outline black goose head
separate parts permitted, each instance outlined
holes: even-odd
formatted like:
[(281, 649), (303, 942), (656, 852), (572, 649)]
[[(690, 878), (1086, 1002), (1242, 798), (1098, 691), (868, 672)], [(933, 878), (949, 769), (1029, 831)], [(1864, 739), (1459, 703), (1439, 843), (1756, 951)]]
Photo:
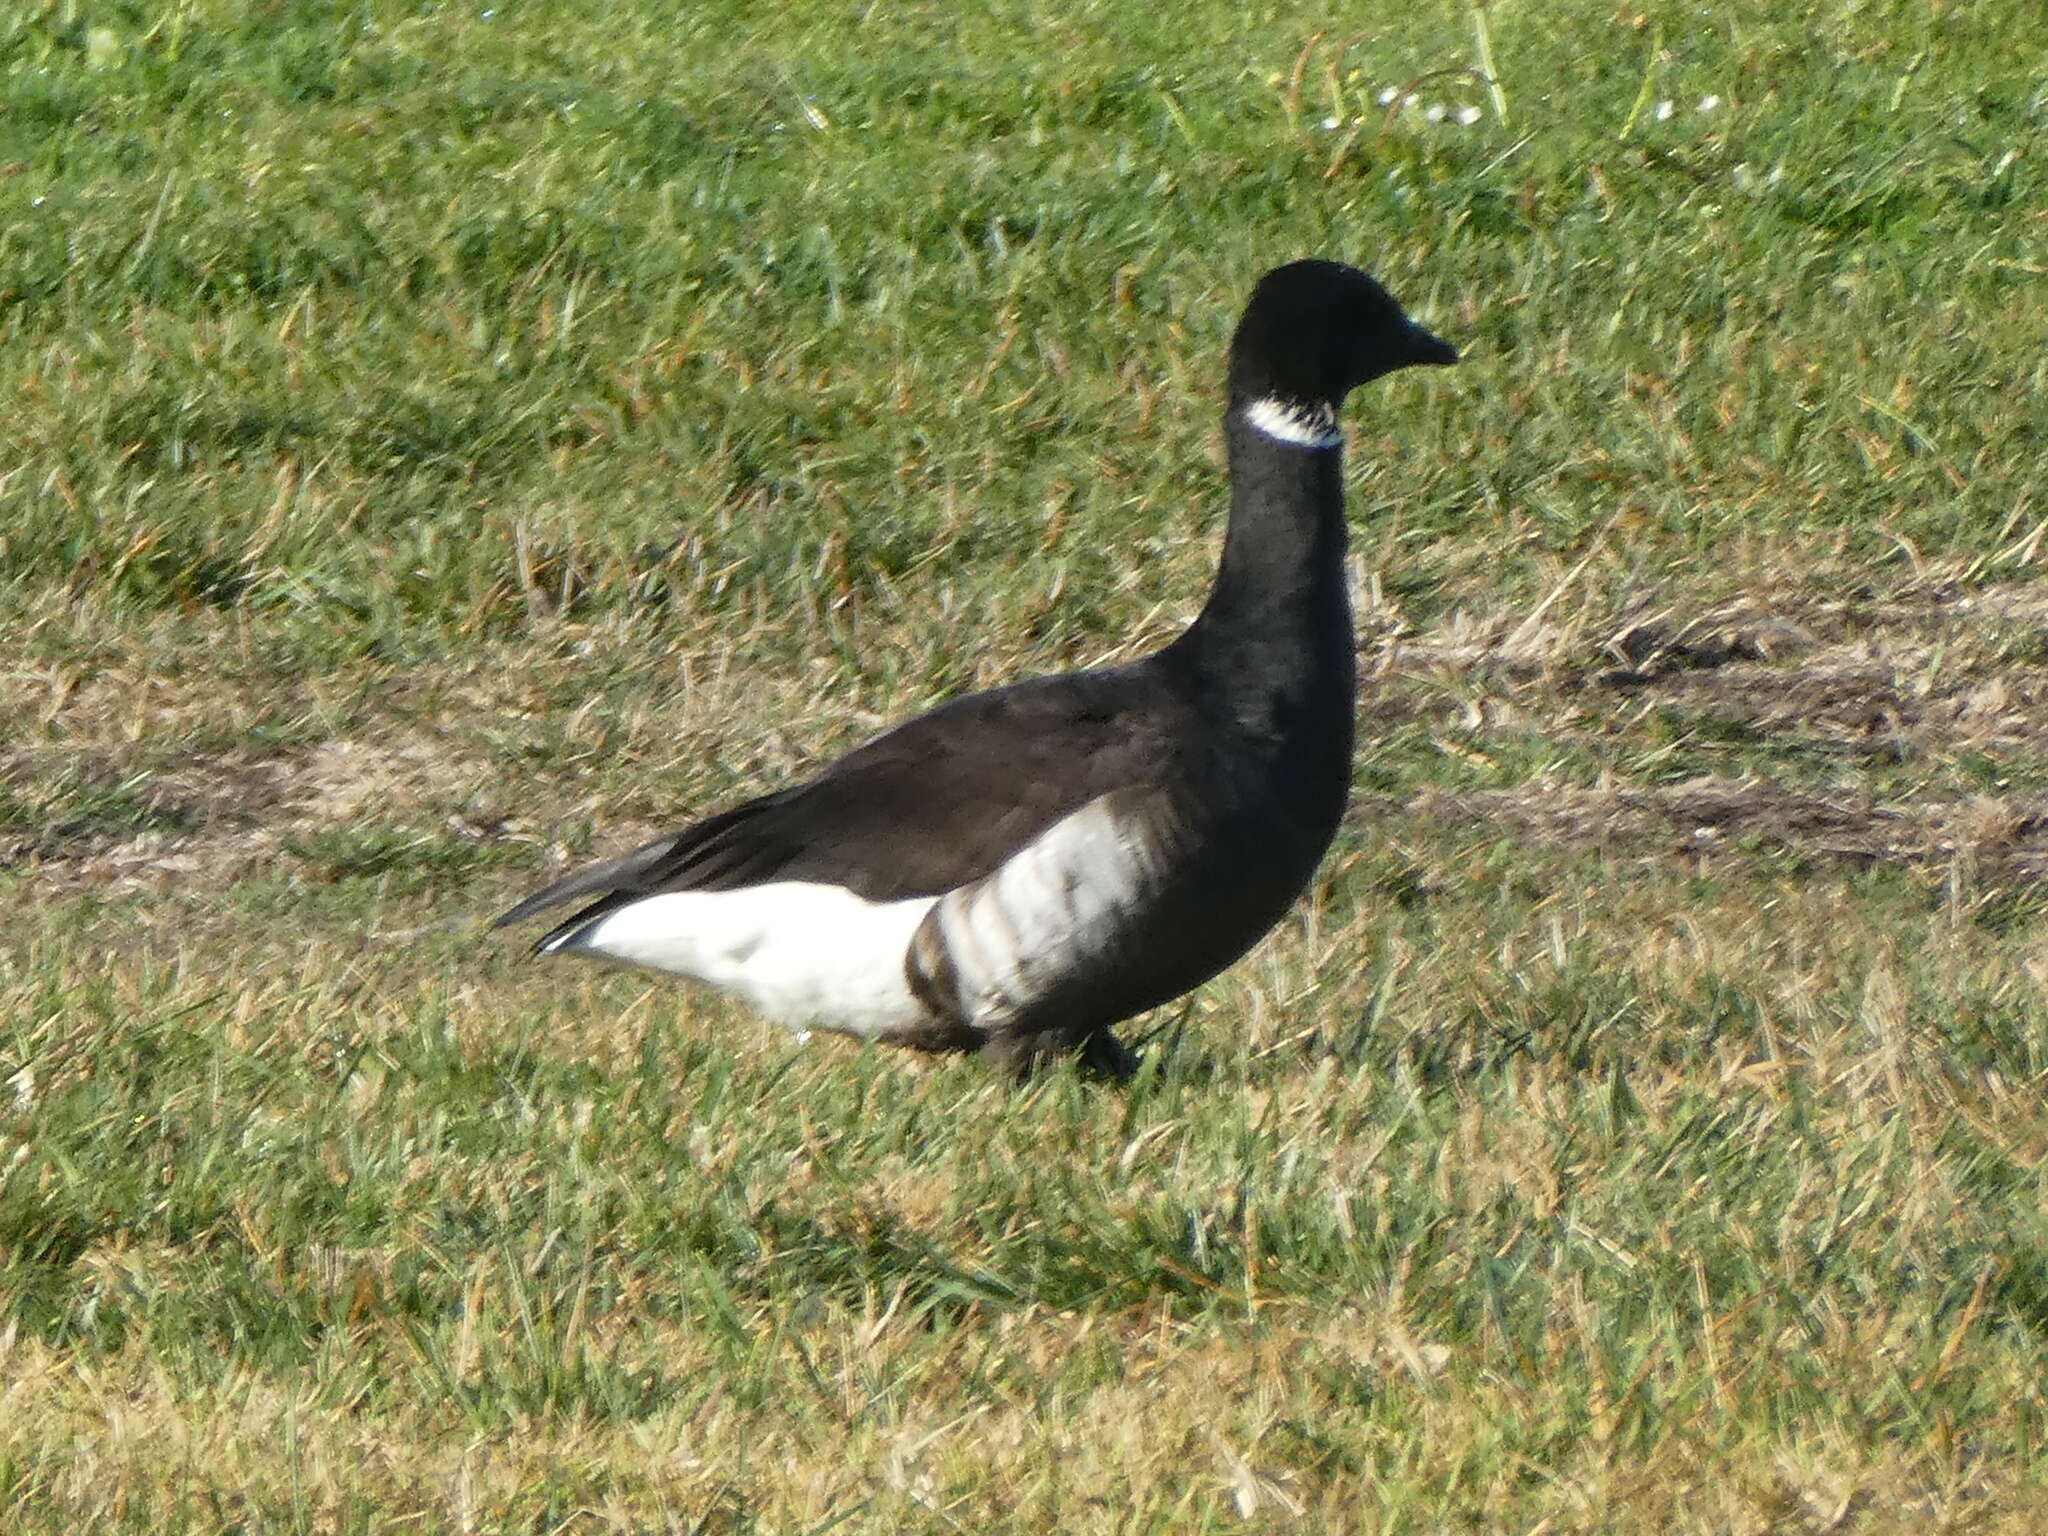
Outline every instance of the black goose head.
[(1234, 402), (1270, 398), (1312, 410), (1334, 411), (1351, 389), (1398, 369), (1419, 364), (1447, 365), (1458, 361), (1458, 351), (1409, 318), (1399, 304), (1372, 277), (1352, 266), (1325, 260), (1301, 260), (1271, 270), (1256, 285), (1230, 346), (1229, 387)]

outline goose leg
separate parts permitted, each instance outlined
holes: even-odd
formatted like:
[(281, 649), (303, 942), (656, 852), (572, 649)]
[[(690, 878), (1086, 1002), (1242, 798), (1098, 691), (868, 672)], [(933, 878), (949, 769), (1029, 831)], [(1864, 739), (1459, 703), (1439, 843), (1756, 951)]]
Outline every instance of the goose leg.
[(1140, 1059), (1103, 1027), (1079, 1035), (1053, 1027), (1022, 1035), (998, 1035), (981, 1047), (982, 1057), (1022, 1081), (1057, 1065), (1062, 1059), (1075, 1054), (1080, 1069), (1087, 1075), (1119, 1083), (1130, 1080)]
[(1140, 1063), (1140, 1057), (1121, 1042), (1107, 1028), (1090, 1033), (1082, 1043), (1080, 1065), (1085, 1072), (1119, 1084), (1126, 1083), (1134, 1076)]

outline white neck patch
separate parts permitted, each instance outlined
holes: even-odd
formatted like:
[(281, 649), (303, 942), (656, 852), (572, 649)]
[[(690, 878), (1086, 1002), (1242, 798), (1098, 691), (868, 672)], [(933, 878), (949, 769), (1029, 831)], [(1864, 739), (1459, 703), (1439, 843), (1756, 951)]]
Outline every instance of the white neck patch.
[(1313, 450), (1326, 450), (1340, 447), (1344, 439), (1328, 406), (1315, 406), (1274, 396), (1255, 399), (1244, 408), (1244, 419), (1255, 429), (1270, 438), (1290, 446)]

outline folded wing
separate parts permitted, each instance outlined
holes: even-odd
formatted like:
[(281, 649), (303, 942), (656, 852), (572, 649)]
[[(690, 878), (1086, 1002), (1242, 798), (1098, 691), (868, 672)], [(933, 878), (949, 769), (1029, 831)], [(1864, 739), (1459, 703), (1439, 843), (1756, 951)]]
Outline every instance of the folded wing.
[(838, 886), (872, 903), (938, 895), (983, 877), (1053, 824), (1106, 793), (1153, 786), (1169, 779), (1181, 705), (1155, 667), (1140, 665), (1043, 679), (956, 700), (877, 737), (804, 782), (706, 818), (614, 859), (578, 871), (522, 900), (496, 921), (502, 926), (581, 898), (597, 898), (541, 940), (541, 947), (580, 925), (641, 897), (669, 891), (730, 891), (781, 880)]

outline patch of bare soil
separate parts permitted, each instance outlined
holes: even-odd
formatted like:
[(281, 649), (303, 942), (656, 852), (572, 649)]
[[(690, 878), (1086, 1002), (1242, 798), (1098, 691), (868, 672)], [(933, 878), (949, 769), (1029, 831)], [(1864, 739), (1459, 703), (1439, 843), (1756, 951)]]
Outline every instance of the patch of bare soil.
[[(1452, 675), (1466, 684), (1454, 711), (1479, 729), (1501, 721), (1533, 722), (1562, 738), (1592, 730), (1610, 736), (1649, 716), (1742, 729), (1759, 744), (1790, 743), (1863, 758), (1940, 764), (1964, 755), (2031, 757), (2048, 738), (2048, 584), (2027, 582), (1973, 589), (1931, 586), (1870, 600), (1819, 599), (1796, 591), (1735, 603), (1692, 617), (1666, 612), (1640, 615), (1606, 637), (1543, 620), (1485, 625), (1458, 619), (1431, 636), (1394, 642), (1375, 669), (1387, 689)], [(1423, 819), (1486, 822), (1524, 837), (1565, 846), (1612, 845), (1682, 854), (1769, 848), (1836, 860), (1954, 866), (2031, 877), (2048, 870), (2048, 799), (1936, 791), (1923, 798), (1885, 802), (1863, 793), (1798, 790), (1762, 777), (1701, 776), (1669, 785), (1584, 788), (1538, 785), (1463, 794), (1424, 792), (1405, 808)]]
[(1650, 621), (1630, 625), (1607, 642), (1604, 650), (1621, 664), (1587, 669), (1585, 683), (1768, 733), (1791, 730), (1851, 747), (1878, 741), (1948, 750), (1992, 751), (2037, 742), (2048, 725), (2048, 593), (2028, 584), (1972, 593), (1918, 592), (1886, 605), (1809, 604), (1809, 612), (1793, 614), (1746, 606), (1683, 623)]
[[(120, 891), (179, 883), (219, 888), (279, 861), (293, 840), (323, 830), (407, 814), (440, 814), (452, 831), (481, 840), (505, 834), (502, 822), (478, 822), (451, 809), (473, 795), (482, 769), (464, 764), (431, 738), (416, 736), (381, 742), (339, 738), (310, 748), (263, 755), (234, 753), (199, 755), (133, 781), (152, 828), (133, 835), (111, 836), (59, 816), (40, 833), (0, 841), (0, 869), (28, 868), (33, 887), (48, 893), (97, 887)], [(35, 761), (22, 755), (0, 761), (0, 782), (29, 787)], [(88, 780), (119, 780), (116, 769), (74, 761), (65, 771)]]
[(1981, 872), (2037, 878), (2048, 871), (2048, 801), (1989, 796), (1886, 804), (1858, 795), (1828, 796), (1798, 792), (1767, 781), (1702, 777), (1668, 785), (1644, 788), (1582, 788), (1539, 786), (1459, 794), (1428, 791), (1408, 804), (1408, 813), (1427, 820), (1482, 824), (1540, 842), (1569, 847), (1611, 847), (1684, 855), (1771, 850), (1861, 864), (1892, 861), (1935, 866), (1968, 865)]
[(1684, 673), (1656, 681), (1652, 696), (1675, 711), (1742, 726), (1762, 734), (1797, 733), (1809, 741), (1855, 750), (1901, 751), (1907, 747), (1946, 752), (2011, 750), (2042, 741), (2048, 729), (2048, 668), (2020, 667), (2003, 676), (1945, 675), (1942, 658), (1934, 649), (1891, 647), (1858, 654), (1823, 654), (1795, 668), (1735, 664), (1706, 674)]
[[(1821, 597), (1797, 588), (1745, 598), (1701, 611), (1649, 605), (1606, 630), (1581, 617), (1555, 617), (1542, 604), (1526, 615), (1453, 615), (1423, 634), (1390, 633), (1371, 648), (1371, 669), (1388, 678), (1463, 675), (1504, 685), (1532, 683), (1563, 690), (1596, 688), (1625, 696), (1685, 697), (1755, 709), (1770, 720), (1833, 712), (1859, 722), (1888, 711), (1930, 715), (1930, 722), (2037, 714), (2048, 691), (2048, 584), (2030, 581), (1964, 591), (1945, 587), (1912, 588), (1881, 598)], [(1377, 616), (1369, 596), (1360, 606), (1369, 633)]]

